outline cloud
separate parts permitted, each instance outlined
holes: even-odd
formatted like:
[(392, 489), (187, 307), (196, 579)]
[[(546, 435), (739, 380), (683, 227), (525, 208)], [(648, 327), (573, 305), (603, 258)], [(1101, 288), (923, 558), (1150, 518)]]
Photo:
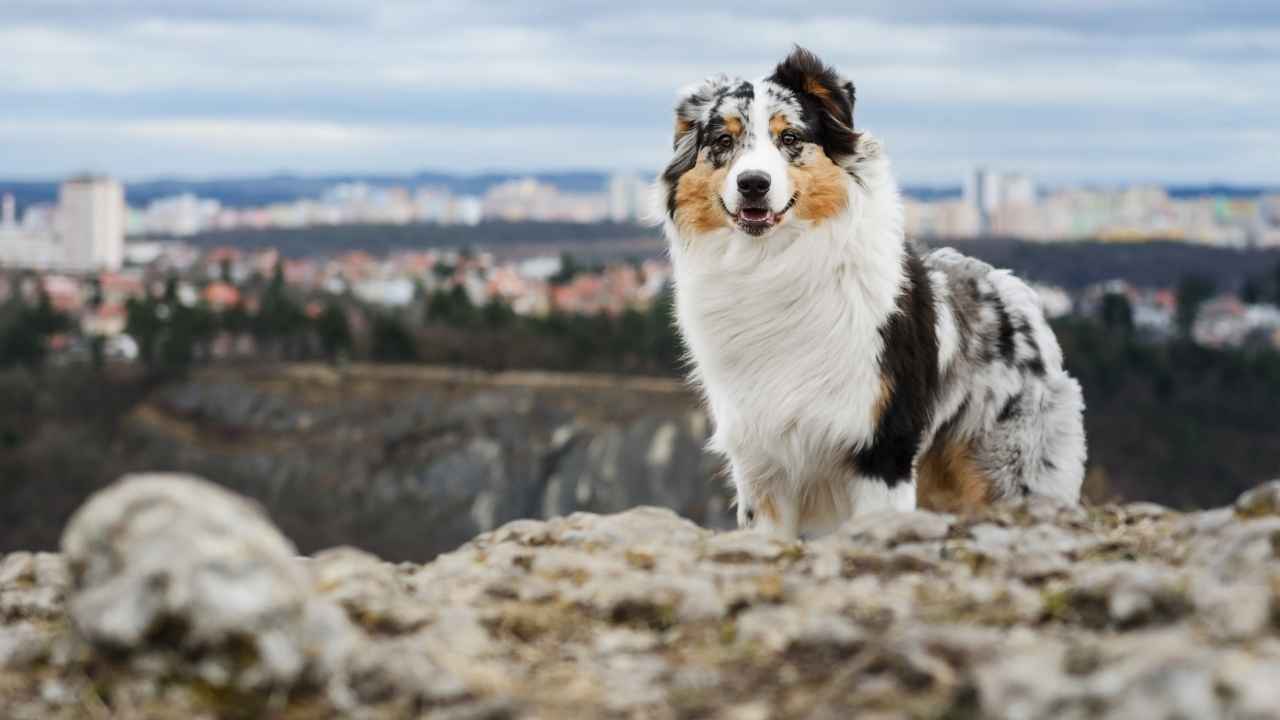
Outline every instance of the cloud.
[[(674, 89), (716, 71), (758, 77), (797, 41), (818, 51), (859, 83), (859, 118), (894, 143), (900, 171), (907, 179), (936, 179), (977, 163), (1014, 162), (1023, 170), (1057, 179), (1116, 179), (1150, 173), (1276, 182), (1278, 171), (1260, 166), (1256, 144), (1266, 144), (1280, 110), (1271, 79), (1280, 75), (1280, 11), (1265, 3), (1132, 0), (1033, 4), (1001, 0), (954, 3), (868, 0), (857, 5), (813, 0), (802, 15), (784, 4), (748, 11), (740, 3), (652, 1), (639, 6), (570, 1), (557, 3), (292, 0), (176, 4), (163, 0), (9, 0), (0, 29), (0, 103), (14, 121), (0, 127), (0, 142), (12, 145), (18, 134), (49, 152), (10, 152), (23, 175), (55, 174), (103, 160), (112, 172), (249, 172), (286, 167), (302, 170), (333, 162), (347, 169), (381, 170), (412, 160), (431, 167), (660, 166)], [(442, 130), (479, 144), (468, 153), (423, 138), (418, 129)], [(130, 146), (130, 154), (103, 151), (94, 135)], [(397, 142), (419, 152), (394, 153)]]
[[(638, 131), (625, 145), (617, 145), (617, 131), (602, 127), (563, 125), (512, 126), (492, 129), (427, 123), (369, 124), (183, 117), (130, 121), (0, 121), (0, 134), (12, 140), (9, 167), (22, 167), (25, 161), (53, 164), (62, 174), (85, 170), (118, 172), (130, 180), (155, 175), (211, 176), (287, 170), (315, 174), (335, 172), (411, 172), (429, 168), (467, 172), (559, 168), (648, 170), (656, 166), (670, 141), (666, 127)], [(183, 164), (174, 166), (173, 157), (182, 157)]]

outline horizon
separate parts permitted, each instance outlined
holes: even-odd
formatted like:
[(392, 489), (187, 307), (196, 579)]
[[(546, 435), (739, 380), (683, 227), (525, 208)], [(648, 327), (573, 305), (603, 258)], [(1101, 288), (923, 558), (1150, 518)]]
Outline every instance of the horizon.
[(670, 116), (677, 89), (720, 71), (751, 78), (767, 73), (794, 43), (808, 47), (858, 85), (857, 124), (884, 139), (904, 186), (954, 185), (976, 165), (1026, 174), (1046, 184), (1280, 184), (1277, 100), (1269, 79), (1280, 74), (1280, 9), (1243, 3), (1095, 3), (1029, 8), (1002, 0), (954, 5), (937, 2), (870, 2), (851, 12), (837, 3), (811, 2), (803, 15), (775, 7), (744, 15), (736, 4), (718, 3), (693, 9), (663, 0), (643, 12), (571, 2), (548, 5), (381, 2), (282, 2), (267, 8), (242, 0), (177, 10), (156, 0), (8, 2), (0, 40), (16, 60), (0, 65), (0, 103), (12, 111), (0, 124), (6, 175), (37, 181), (91, 169), (135, 182), (143, 178), (210, 179), (270, 175), (403, 175), (427, 167), (449, 167), (459, 174), (640, 170), (661, 167), (668, 157)]
[[(78, 176), (105, 176), (127, 185), (146, 185), (166, 183), (197, 184), (281, 180), (388, 183), (408, 182), (431, 177), (454, 180), (472, 180), (510, 178), (564, 178), (578, 176), (608, 177), (618, 175), (654, 180), (660, 171), (633, 168), (537, 167), (526, 169), (494, 167), (471, 170), (450, 170), (437, 167), (425, 167), (397, 172), (376, 170), (328, 171), (303, 172), (287, 170), (220, 174), (176, 173), (145, 175), (129, 177), (94, 168), (84, 168), (61, 175), (0, 175), (0, 192), (6, 191), (6, 185), (56, 185)], [(1029, 175), (1041, 190), (1068, 189), (1087, 189), (1110, 190), (1144, 186), (1160, 187), (1169, 190), (1210, 190), (1271, 192), (1280, 190), (1280, 182), (1248, 182), (1211, 178), (1182, 180), (1132, 179), (1119, 178), (1108, 180), (1045, 181), (1021, 169), (976, 165), (968, 171), (989, 170)], [(946, 192), (962, 190), (965, 177), (950, 180), (916, 182), (900, 178), (898, 184), (903, 191), (917, 190)]]

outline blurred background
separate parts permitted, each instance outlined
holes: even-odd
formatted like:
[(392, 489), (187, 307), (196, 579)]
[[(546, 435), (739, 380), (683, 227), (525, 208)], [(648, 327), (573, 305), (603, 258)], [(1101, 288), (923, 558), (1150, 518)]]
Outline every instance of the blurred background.
[(304, 552), (347, 542), (395, 559), (425, 560), (509, 519), (661, 503), (712, 527), (732, 517), (718, 464), (701, 452), (709, 421), (680, 379), (680, 344), (670, 324), (670, 271), (659, 232), (643, 222), (649, 182), (667, 159), (675, 89), (716, 72), (762, 76), (797, 42), (838, 67), (858, 85), (857, 123), (884, 139), (906, 194), (908, 233), (927, 245), (950, 245), (1017, 272), (1037, 286), (1089, 406), (1088, 500), (1149, 500), (1187, 509), (1218, 504), (1280, 473), (1280, 103), (1280, 7), (1250, 2), (924, 2), (807, 3), (801, 8), (655, 2), (609, 8), (596, 3), (289, 1), (179, 4), (149, 0), (6, 0), (0, 4), (0, 456), (0, 550), (53, 548), (67, 516), (88, 494), (126, 471), (194, 471), (259, 499)]

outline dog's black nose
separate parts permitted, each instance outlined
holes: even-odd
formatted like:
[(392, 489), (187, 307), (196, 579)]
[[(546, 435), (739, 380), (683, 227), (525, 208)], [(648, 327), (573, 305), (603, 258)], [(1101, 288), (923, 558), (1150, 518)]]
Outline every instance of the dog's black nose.
[(760, 171), (745, 171), (738, 176), (737, 183), (739, 191), (744, 198), (753, 199), (763, 198), (769, 192), (771, 180), (767, 173)]

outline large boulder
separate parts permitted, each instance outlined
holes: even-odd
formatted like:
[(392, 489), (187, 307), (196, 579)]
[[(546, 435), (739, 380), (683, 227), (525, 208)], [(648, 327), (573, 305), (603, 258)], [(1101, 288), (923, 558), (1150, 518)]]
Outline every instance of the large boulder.
[(314, 601), (310, 569), (298, 560), (293, 546), (253, 503), (204, 481), (181, 475), (140, 475), (128, 477), (92, 498), (69, 522), (61, 546), (71, 572), (72, 590), (67, 612), (79, 633), (95, 646), (112, 653), (127, 654), (161, 651), (202, 656), (201, 669), (206, 679), (219, 683), (232, 681), (246, 687), (292, 685), (309, 669), (327, 673), (329, 668), (310, 667), (342, 655), (352, 641), (346, 618), (332, 606)]

